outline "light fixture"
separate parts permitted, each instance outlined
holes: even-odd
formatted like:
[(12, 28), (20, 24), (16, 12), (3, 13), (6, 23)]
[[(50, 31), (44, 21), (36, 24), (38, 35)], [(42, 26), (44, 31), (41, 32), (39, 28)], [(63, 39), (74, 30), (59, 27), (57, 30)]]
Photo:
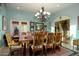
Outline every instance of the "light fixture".
[(38, 19), (43, 22), (47, 20), (47, 18), (51, 15), (50, 12), (45, 11), (44, 7), (41, 7), (41, 10), (35, 14), (35, 17)]
[(57, 3), (57, 7), (60, 7), (59, 3), (58, 5)]
[(17, 9), (18, 10), (21, 8), (18, 6)]

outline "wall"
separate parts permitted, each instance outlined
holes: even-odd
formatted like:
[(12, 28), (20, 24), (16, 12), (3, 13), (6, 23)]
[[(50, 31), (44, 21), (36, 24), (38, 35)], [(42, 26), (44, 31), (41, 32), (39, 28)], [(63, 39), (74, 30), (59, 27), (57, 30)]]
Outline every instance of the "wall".
[(8, 10), (7, 8), (7, 16), (8, 20), (7, 31), (10, 31), (10, 20), (14, 19), (15, 20), (22, 20), (29, 21), (33, 21), (34, 19), (33, 18), (33, 14), (29, 12), (25, 12), (21, 11), (17, 10), (19, 11), (15, 10)]
[(6, 18), (6, 12), (5, 5), (3, 3), (0, 7), (0, 47), (5, 45), (2, 44), (4, 44), (3, 37), (4, 32), (5, 33), (6, 32), (2, 30), (2, 16), (5, 16)]
[[(14, 19), (15, 20), (20, 20), (31, 21), (35, 21), (36, 22), (37, 21), (34, 16), (35, 15), (34, 11), (33, 13), (29, 11), (24, 12), (26, 11), (14, 10), (10, 9), (12, 10), (6, 8), (7, 12), (6, 11), (7, 15), (8, 22), (7, 25), (7, 30), (9, 33), (10, 29), (10, 20)], [(49, 20), (46, 24), (48, 25), (47, 31), (50, 31), (50, 25)]]
[[(79, 32), (77, 30), (77, 16), (79, 16), (79, 11), (78, 13), (79, 9), (79, 4), (75, 4), (71, 6), (66, 8), (54, 13), (53, 15), (55, 16), (52, 18), (54, 20), (51, 20), (51, 26), (54, 26), (54, 22), (57, 17), (60, 16), (69, 16), (70, 18), (70, 28), (71, 26), (70, 31), (73, 31), (73, 35), (74, 39), (77, 38), (79, 38)], [(75, 33), (75, 34), (74, 35), (74, 33)]]

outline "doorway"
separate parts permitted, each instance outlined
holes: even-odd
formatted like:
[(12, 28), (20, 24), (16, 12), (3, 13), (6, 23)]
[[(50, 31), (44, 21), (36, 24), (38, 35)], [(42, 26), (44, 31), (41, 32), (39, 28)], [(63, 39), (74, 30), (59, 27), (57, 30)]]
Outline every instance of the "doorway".
[(66, 20), (56, 21), (55, 24), (55, 32), (59, 32), (62, 33), (62, 46), (64, 43), (64, 47), (66, 45), (70, 45), (71, 44), (70, 41), (70, 19), (64, 19)]

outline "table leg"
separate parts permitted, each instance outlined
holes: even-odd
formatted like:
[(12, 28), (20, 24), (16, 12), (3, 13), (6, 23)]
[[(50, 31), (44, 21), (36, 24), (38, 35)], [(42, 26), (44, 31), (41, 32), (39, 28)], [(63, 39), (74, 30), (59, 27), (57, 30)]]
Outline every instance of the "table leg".
[(32, 51), (31, 44), (29, 47), (29, 55), (32, 56), (33, 52)]
[(26, 56), (26, 43), (24, 43), (23, 48), (23, 56)]

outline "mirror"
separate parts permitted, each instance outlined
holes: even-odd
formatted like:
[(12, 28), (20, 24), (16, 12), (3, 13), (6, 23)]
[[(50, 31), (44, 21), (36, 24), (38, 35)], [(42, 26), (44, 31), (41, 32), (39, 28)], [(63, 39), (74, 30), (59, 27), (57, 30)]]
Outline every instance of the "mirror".
[(68, 19), (64, 20), (63, 20), (55, 22), (55, 32), (62, 32), (64, 40), (63, 38), (63, 41), (67, 43), (67, 42), (70, 38), (70, 20)]

